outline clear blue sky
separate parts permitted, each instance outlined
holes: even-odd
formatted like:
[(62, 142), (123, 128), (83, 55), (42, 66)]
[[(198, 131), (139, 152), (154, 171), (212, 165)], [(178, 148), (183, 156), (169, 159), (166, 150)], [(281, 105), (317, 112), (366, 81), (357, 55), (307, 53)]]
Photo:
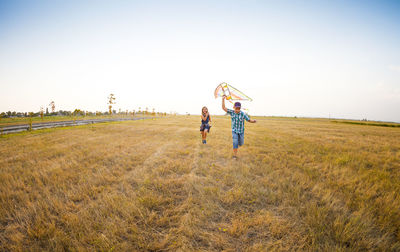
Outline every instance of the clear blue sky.
[(213, 91), (220, 82), (228, 82), (253, 98), (253, 102), (245, 104), (251, 115), (330, 117), (392, 121), (400, 121), (400, 1), (160, 1), (0, 1), (0, 111), (38, 111), (41, 106), (45, 107), (54, 99), (57, 109), (72, 110), (76, 108), (93, 111), (107, 111), (107, 95), (114, 93), (117, 99), (116, 109), (129, 110), (147, 107), (160, 111), (199, 114), (202, 106), (208, 106), (212, 114), (221, 114), (220, 101), (213, 98)]

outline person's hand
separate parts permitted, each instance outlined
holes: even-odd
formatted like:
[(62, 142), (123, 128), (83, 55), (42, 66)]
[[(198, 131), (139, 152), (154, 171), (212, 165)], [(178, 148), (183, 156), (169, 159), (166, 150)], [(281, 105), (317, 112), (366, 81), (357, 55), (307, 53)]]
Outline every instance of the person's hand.
[(224, 95), (223, 94), (222, 99), (226, 99), (226, 95)]
[(253, 123), (256, 123), (258, 121), (255, 119), (254, 118)]

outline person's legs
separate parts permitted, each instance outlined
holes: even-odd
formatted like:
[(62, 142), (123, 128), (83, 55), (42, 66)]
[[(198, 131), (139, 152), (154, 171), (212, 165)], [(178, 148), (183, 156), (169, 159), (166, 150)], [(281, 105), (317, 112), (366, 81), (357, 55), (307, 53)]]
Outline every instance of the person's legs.
[(234, 132), (232, 132), (233, 148), (233, 157), (235, 157), (236, 159), (237, 155), (237, 151), (239, 143), (239, 134), (238, 134)]
[(239, 149), (235, 148), (237, 149), (233, 149), (233, 153), (234, 153), (233, 157), (236, 158), (237, 158), (237, 150)]
[(244, 133), (240, 134), (238, 134), (239, 138), (239, 139), (238, 143), (239, 147), (243, 145), (244, 143)]
[(205, 135), (204, 131), (205, 130), (201, 131), (202, 139), (202, 143), (204, 144), (205, 139)]
[(202, 132), (204, 132), (204, 139), (203, 137), (204, 143), (206, 143), (206, 139), (208, 131), (208, 129), (206, 129)]

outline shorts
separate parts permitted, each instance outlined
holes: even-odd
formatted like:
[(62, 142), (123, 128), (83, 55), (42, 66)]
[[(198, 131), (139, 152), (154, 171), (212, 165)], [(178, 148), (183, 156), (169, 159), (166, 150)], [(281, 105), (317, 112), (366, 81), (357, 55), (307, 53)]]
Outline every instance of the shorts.
[(237, 133), (232, 131), (233, 147), (233, 149), (237, 149), (238, 147), (243, 145), (244, 143), (244, 133)]
[(209, 133), (210, 131), (211, 126), (208, 124), (202, 124), (200, 127), (200, 131), (205, 131), (203, 130), (207, 129)]

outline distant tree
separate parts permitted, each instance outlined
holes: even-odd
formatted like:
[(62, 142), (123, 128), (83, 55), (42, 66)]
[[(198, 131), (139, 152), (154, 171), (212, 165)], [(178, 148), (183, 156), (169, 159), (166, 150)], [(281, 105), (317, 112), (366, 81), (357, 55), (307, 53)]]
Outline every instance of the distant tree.
[(42, 120), (43, 120), (44, 112), (44, 108), (42, 107), (40, 107), (40, 115)]
[(58, 115), (69, 116), (72, 114), (70, 113), (72, 112), (68, 111), (59, 110), (58, 113)]
[(109, 109), (109, 113), (111, 116), (112, 112), (112, 105), (115, 104), (115, 99), (117, 99), (113, 96), (115, 95), (111, 93), (108, 98)]
[(52, 113), (55, 113), (55, 102), (53, 101), (51, 101), (49, 105), (51, 108)]
[(46, 115), (50, 114), (49, 113), (48, 107), (46, 107)]
[(73, 113), (76, 117), (76, 115), (84, 116), (85, 114), (85, 112), (79, 109), (75, 109)]

